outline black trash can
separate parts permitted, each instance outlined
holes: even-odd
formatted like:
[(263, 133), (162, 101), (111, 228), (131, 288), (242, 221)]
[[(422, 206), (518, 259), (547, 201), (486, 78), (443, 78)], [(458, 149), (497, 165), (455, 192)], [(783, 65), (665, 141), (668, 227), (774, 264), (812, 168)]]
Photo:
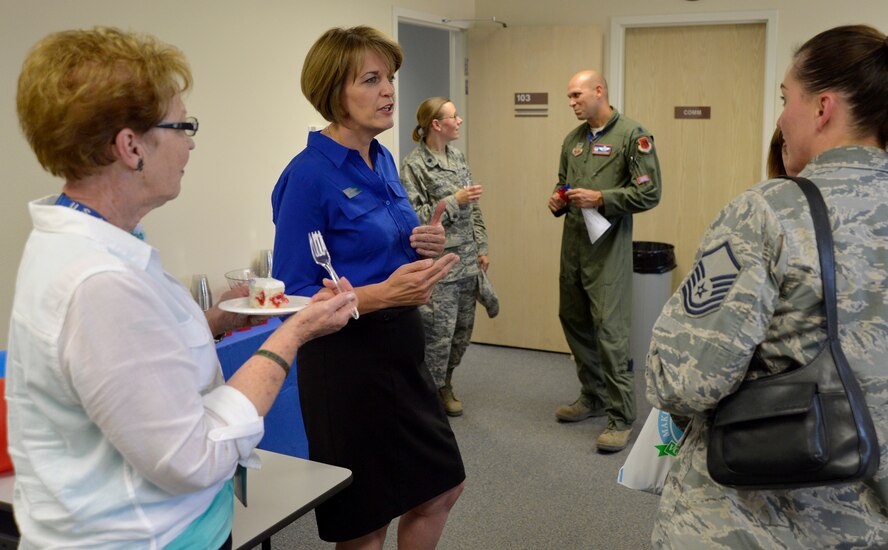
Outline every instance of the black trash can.
[(672, 295), (672, 272), (676, 266), (674, 246), (666, 243), (645, 241), (635, 241), (633, 245), (633, 300), (630, 342), (630, 353), (634, 368), (640, 371), (644, 369), (645, 357), (649, 348), (653, 326), (667, 300)]
[(635, 241), (633, 244), (633, 270), (635, 273), (648, 274), (660, 274), (668, 272), (676, 267), (674, 251), (674, 246), (670, 244), (657, 242), (643, 241)]

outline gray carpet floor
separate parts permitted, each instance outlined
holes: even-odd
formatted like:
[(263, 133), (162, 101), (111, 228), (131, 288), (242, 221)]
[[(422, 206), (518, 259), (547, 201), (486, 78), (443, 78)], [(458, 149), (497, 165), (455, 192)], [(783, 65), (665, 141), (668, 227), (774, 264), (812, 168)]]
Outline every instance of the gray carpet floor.
[[(454, 376), (454, 391), (465, 406), (465, 414), (450, 420), (467, 470), (466, 489), (454, 508), (438, 546), (439, 550), (574, 549), (648, 549), (658, 497), (622, 487), (614, 481), (628, 451), (602, 455), (595, 450), (595, 439), (605, 426), (606, 419), (596, 418), (570, 424), (556, 422), (553, 412), (559, 404), (572, 402), (580, 391), (573, 364), (568, 355), (472, 344)], [(319, 541), (312, 512), (272, 537), (272, 549), (331, 549), (334, 545)], [(643, 376), (636, 380), (639, 411), (633, 434), (633, 440), (650, 410), (643, 397)], [(385, 549), (396, 549), (396, 524), (390, 526)]]

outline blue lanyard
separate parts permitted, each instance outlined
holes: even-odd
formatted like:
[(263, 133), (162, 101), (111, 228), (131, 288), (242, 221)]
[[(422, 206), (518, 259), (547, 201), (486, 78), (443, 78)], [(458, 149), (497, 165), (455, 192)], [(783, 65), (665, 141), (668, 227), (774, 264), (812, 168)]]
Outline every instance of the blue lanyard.
[[(67, 207), (84, 213), (92, 216), (104, 221), (108, 220), (98, 212), (72, 199), (62, 192), (58, 198), (55, 204), (61, 206)], [(139, 239), (144, 241), (145, 237), (144, 233), (138, 226), (130, 232), (134, 236)]]
[(587, 127), (586, 131), (588, 140), (589, 142), (593, 142), (599, 138), (613, 127), (616, 123), (618, 117), (612, 117), (601, 130), (593, 134), (590, 128)]

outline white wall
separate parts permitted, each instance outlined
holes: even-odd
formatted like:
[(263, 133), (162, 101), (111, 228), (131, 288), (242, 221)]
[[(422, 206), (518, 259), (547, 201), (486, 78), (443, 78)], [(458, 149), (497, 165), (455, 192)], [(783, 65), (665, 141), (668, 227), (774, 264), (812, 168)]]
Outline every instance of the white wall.
[[(0, 7), (0, 183), (3, 197), (0, 207), (0, 307), (0, 348), (5, 348), (17, 265), (31, 225), (26, 206), (28, 201), (60, 190), (62, 182), (42, 171), (21, 134), (15, 113), (15, 88), (22, 61), (32, 45), (51, 31), (107, 25), (151, 33), (183, 50), (191, 63), (196, 85), (185, 101), (190, 112), (202, 121), (179, 198), (148, 215), (144, 221), (149, 241), (160, 250), (167, 271), (186, 283), (194, 273), (207, 273), (216, 297), (225, 288), (224, 271), (249, 265), (259, 250), (273, 247), (270, 194), (279, 174), (291, 157), (304, 147), (308, 125), (324, 123), (300, 93), (299, 77), (304, 56), (313, 41), (329, 27), (369, 24), (391, 35), (394, 7), (454, 18), (471, 18), (474, 12), (474, 0), (327, 0), (153, 0), (147, 3), (130, 0), (2, 0)], [(380, 136), (384, 144), (391, 147), (393, 131)]]
[[(200, 118), (202, 125), (179, 198), (144, 219), (150, 242), (160, 250), (167, 270), (186, 282), (194, 272), (208, 273), (216, 295), (224, 285), (223, 272), (249, 264), (258, 250), (271, 247), (273, 239), (269, 194), (284, 164), (304, 146), (308, 125), (323, 123), (300, 93), (298, 81), (302, 60), (310, 44), (328, 27), (370, 24), (392, 35), (393, 9), (413, 10), (453, 19), (494, 17), (511, 25), (550, 24), (593, 24), (608, 32), (611, 17), (749, 10), (774, 10), (778, 12), (776, 80), (779, 84), (793, 48), (823, 29), (840, 24), (865, 22), (888, 31), (888, 4), (882, 0), (846, 0), (838, 5), (832, 0), (723, 0), (546, 0), (326, 0), (155, 0), (147, 3), (130, 0), (3, 0), (0, 6), (0, 183), (3, 197), (0, 212), (0, 330), (0, 346), (4, 348), (18, 260), (30, 226), (25, 204), (30, 200), (60, 190), (61, 182), (41, 171), (18, 128), (14, 104), (16, 78), (27, 50), (48, 31), (107, 24), (151, 33), (182, 48), (193, 66), (196, 86), (187, 101), (189, 111)], [(383, 144), (392, 145), (393, 131), (381, 137)]]

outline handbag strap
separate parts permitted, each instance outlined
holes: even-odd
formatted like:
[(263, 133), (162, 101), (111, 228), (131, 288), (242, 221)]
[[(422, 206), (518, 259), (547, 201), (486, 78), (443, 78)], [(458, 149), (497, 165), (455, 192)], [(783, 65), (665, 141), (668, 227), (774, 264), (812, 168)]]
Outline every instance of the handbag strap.
[(838, 337), (838, 325), (836, 279), (833, 237), (826, 206), (820, 191), (810, 180), (800, 177), (781, 176), (795, 182), (803, 192), (808, 202), (813, 221), (820, 265), (828, 333), (827, 344), (833, 356), (834, 363), (848, 400), (858, 436), (858, 451), (861, 458), (857, 474), (863, 477), (870, 477), (878, 469), (879, 459), (878, 437), (862, 391), (857, 380), (850, 367)]
[(849, 365), (838, 337), (838, 320), (836, 299), (836, 276), (834, 258), (834, 249), (832, 233), (828, 218), (828, 212), (820, 190), (807, 178), (783, 176), (787, 179), (791, 179), (800, 187), (808, 202), (811, 212), (819, 256), (828, 334), (827, 342), (834, 359), (834, 363), (850, 404), (860, 438), (860, 444), (863, 454), (873, 451), (872, 446), (877, 445), (874, 427), (859, 384)]
[(790, 179), (798, 185), (806, 197), (812, 215), (820, 266), (823, 289), (823, 296), (826, 312), (828, 340), (838, 343), (838, 322), (836, 296), (836, 276), (834, 258), (834, 244), (826, 206), (820, 191), (809, 179), (801, 177), (782, 176), (786, 179)]

